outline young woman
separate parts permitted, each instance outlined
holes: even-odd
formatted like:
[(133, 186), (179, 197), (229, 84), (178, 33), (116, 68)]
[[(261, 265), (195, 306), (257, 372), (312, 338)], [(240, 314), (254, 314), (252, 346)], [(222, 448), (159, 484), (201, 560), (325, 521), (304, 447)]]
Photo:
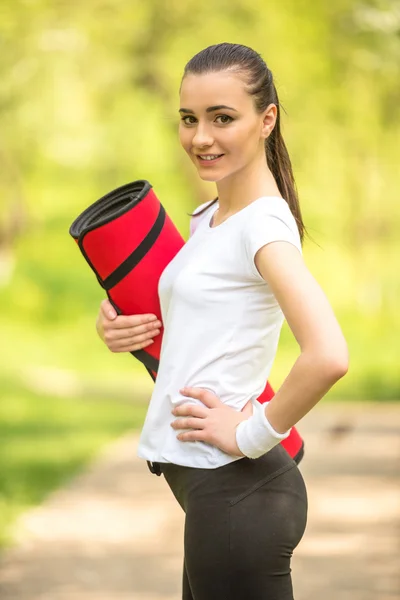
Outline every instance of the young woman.
[[(259, 54), (244, 45), (224, 43), (208, 47), (194, 56), (185, 67), (180, 90), (180, 142), (203, 180), (216, 182), (219, 197), (196, 212), (191, 224), (195, 232), (160, 276), (159, 291), (164, 331), (159, 371), (139, 442), (138, 456), (157, 465), (185, 513), (183, 600), (289, 600), (293, 598), (290, 563), (293, 550), (302, 538), (307, 522), (307, 492), (297, 464), (280, 445), (292, 428), (348, 370), (347, 344), (325, 295), (305, 265), (301, 254), (304, 229), (289, 157), (280, 130), (280, 105), (271, 72)], [(159, 333), (161, 324), (152, 315), (116, 316), (107, 300), (103, 302), (97, 321), (97, 331), (112, 351), (130, 351), (145, 347)], [(263, 390), (273, 362), (284, 317), (288, 323), (300, 347), (300, 354), (282, 385), (270, 402), (263, 406), (255, 400)]]

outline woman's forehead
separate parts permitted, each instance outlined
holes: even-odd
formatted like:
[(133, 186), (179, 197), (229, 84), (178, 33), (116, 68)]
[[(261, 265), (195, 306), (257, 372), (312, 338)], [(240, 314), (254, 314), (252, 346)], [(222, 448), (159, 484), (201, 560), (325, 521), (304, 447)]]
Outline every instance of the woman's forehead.
[(185, 77), (182, 83), (180, 94), (181, 107), (193, 109), (194, 105), (205, 108), (215, 105), (225, 105), (237, 108), (236, 104), (244, 105), (249, 99), (249, 95), (246, 93), (244, 83), (238, 76), (231, 73), (223, 72), (218, 72), (199, 75), (190, 74)]

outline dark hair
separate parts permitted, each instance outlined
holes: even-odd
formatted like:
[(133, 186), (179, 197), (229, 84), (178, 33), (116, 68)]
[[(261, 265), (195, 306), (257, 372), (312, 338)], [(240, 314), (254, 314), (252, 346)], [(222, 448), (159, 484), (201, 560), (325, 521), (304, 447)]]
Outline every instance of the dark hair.
[[(247, 92), (254, 97), (255, 110), (261, 114), (271, 102), (277, 106), (277, 116), (274, 128), (269, 136), (265, 141), (265, 150), (267, 163), (275, 179), (282, 197), (286, 200), (298, 226), (301, 242), (306, 231), (302, 218), (297, 191), (289, 155), (281, 133), (280, 120), (280, 105), (272, 74), (260, 54), (249, 47), (240, 44), (226, 43), (220, 43), (206, 48), (195, 55), (185, 66), (181, 84), (186, 75), (193, 74), (197, 75), (228, 70), (242, 77), (245, 83)], [(218, 196), (203, 209), (195, 214), (200, 215), (218, 200)]]

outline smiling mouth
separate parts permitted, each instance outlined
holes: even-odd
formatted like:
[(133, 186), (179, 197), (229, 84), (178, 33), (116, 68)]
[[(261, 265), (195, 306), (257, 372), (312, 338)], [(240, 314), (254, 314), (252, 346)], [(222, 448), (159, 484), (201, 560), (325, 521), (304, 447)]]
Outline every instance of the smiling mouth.
[(224, 154), (220, 154), (218, 155), (196, 155), (196, 157), (199, 161), (200, 162), (204, 164), (205, 163), (213, 163), (215, 162), (224, 156)]

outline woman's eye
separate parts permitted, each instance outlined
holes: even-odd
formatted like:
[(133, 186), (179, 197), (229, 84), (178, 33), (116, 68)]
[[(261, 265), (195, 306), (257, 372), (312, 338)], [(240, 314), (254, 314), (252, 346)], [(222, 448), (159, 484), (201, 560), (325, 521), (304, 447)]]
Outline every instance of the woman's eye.
[(233, 119), (233, 118), (227, 115), (219, 115), (215, 118), (227, 119), (229, 119), (221, 122), (224, 124), (226, 124), (234, 120)]
[(191, 123), (187, 123), (186, 119), (195, 118), (191, 116), (184, 116), (186, 117), (182, 117), (181, 120), (182, 121), (186, 124), (193, 124)]

